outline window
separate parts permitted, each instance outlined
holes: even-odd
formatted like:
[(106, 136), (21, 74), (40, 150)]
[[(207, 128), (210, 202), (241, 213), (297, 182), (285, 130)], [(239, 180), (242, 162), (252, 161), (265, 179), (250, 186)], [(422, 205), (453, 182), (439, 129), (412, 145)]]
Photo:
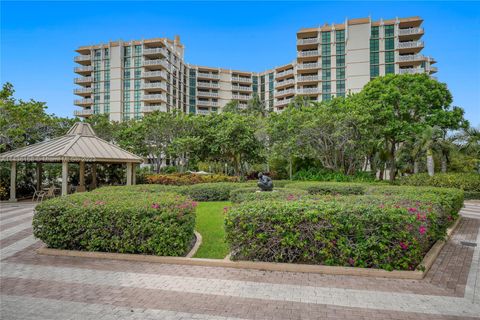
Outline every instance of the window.
[(379, 76), (379, 66), (377, 65), (371, 65), (370, 68), (370, 74), (371, 78), (373, 78)]
[(377, 26), (372, 26), (371, 29), (371, 38), (375, 38), (378, 39), (379, 37), (379, 27)]
[(385, 63), (392, 63), (394, 62), (394, 58), (395, 54), (394, 51), (389, 51), (385, 52)]
[(331, 39), (330, 32), (328, 31), (324, 32), (321, 33), (322, 39), (322, 43), (330, 43)]
[(336, 71), (336, 79), (345, 79), (345, 68), (337, 68)]
[(134, 66), (136, 67), (140, 67), (141, 65), (141, 57), (135, 57), (134, 62)]
[(329, 81), (327, 81), (322, 83), (322, 92), (329, 93), (331, 90), (331, 82)]
[(329, 94), (323, 94), (322, 97), (322, 101), (327, 101), (331, 100), (331, 94), (327, 93)]
[(135, 80), (134, 83), (134, 89), (136, 90), (140, 90), (140, 80)]
[(107, 115), (110, 111), (110, 103), (108, 102), (107, 104), (107, 101), (104, 105), (104, 113), (107, 113)]
[(129, 68), (131, 66), (131, 62), (130, 58), (124, 58), (124, 66), (125, 68)]
[(137, 45), (134, 47), (134, 51), (136, 56), (141, 55), (142, 51), (142, 49), (141, 45)]
[(109, 91), (110, 89), (110, 81), (105, 81), (104, 84), (104, 89), (105, 91)]
[(329, 55), (327, 56), (331, 55), (331, 48), (330, 44), (322, 44), (322, 55)]
[(345, 80), (337, 80), (336, 83), (336, 89), (337, 93), (344, 92), (345, 92)]
[(104, 51), (104, 55), (105, 57), (109, 57), (109, 48), (105, 48)]
[(127, 46), (125, 47), (124, 48), (124, 56), (128, 57), (131, 56), (131, 47)]
[(94, 58), (95, 60), (99, 60), (101, 59), (101, 55), (102, 53), (101, 49), (95, 49), (94, 52)]
[(394, 37), (394, 25), (388, 25), (384, 26), (384, 28), (385, 38)]
[(370, 42), (370, 51), (379, 51), (379, 40), (377, 39), (371, 39)]
[(394, 38), (386, 38), (385, 41), (385, 50), (394, 50)]
[(379, 64), (379, 53), (377, 52), (371, 52), (370, 55), (370, 64)]
[(385, 74), (393, 74), (395, 73), (395, 69), (394, 64), (386, 64), (385, 67)]
[(345, 43), (337, 43), (336, 46), (336, 53), (337, 55), (341, 55), (345, 54)]
[(340, 30), (336, 31), (336, 40), (337, 44), (339, 42), (344, 42), (345, 40), (345, 30)]
[(330, 68), (331, 66), (331, 60), (330, 56), (323, 56), (322, 59), (322, 68)]
[(323, 70), (322, 71), (322, 80), (331, 80), (331, 69), (325, 69)]
[(336, 65), (337, 67), (341, 67), (345, 66), (345, 55), (337, 55), (336, 58)]
[(137, 79), (141, 78), (141, 69), (137, 68), (136, 70), (135, 68), (134, 78)]
[(110, 60), (108, 59), (107, 58), (104, 62), (104, 69), (109, 69), (110, 67)]

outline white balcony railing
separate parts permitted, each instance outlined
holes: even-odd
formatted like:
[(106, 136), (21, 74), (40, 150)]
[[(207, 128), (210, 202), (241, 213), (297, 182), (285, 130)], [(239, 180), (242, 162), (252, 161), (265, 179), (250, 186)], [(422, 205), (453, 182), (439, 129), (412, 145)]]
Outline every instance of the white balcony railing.
[(295, 80), (293, 79), (288, 79), (290, 80), (279, 81), (276, 83), (276, 87), (281, 87), (295, 84)]
[(206, 97), (219, 97), (219, 93), (217, 92), (207, 92), (197, 91), (197, 95), (199, 96)]
[(400, 49), (405, 49), (412, 48), (423, 47), (424, 43), (423, 41), (410, 41), (406, 42), (399, 42), (397, 43), (397, 47)]
[(74, 94), (91, 94), (92, 92), (92, 88), (78, 88), (74, 89)]
[(239, 76), (232, 76), (232, 81), (243, 82), (252, 82), (252, 81), (251, 77)]
[(251, 92), (252, 90), (252, 88), (247, 86), (244, 86), (232, 85), (232, 90), (242, 91), (246, 91)]
[(145, 94), (144, 96), (143, 94), (142, 100), (149, 101), (166, 101), (166, 95), (162, 94)]
[(277, 106), (283, 106), (289, 104), (293, 99), (294, 98), (289, 98), (287, 99), (279, 100), (275, 101), (274, 105)]
[(212, 112), (209, 110), (207, 110), (197, 109), (196, 112), (196, 114), (203, 115), (208, 115)]
[(424, 73), (425, 71), (425, 69), (423, 68), (406, 68), (402, 69), (399, 69), (399, 74), (417, 74)]
[(203, 88), (219, 88), (219, 84), (218, 83), (202, 82), (197, 82), (197, 86)]
[(167, 79), (167, 73), (164, 71), (147, 71), (142, 73), (142, 77), (145, 78), (161, 77), (165, 79)]
[(320, 93), (320, 89), (318, 88), (300, 88), (298, 89), (297, 90), (297, 94), (318, 94)]
[(292, 69), (288, 70), (287, 70), (280, 72), (279, 71), (276, 75), (277, 78), (293, 74), (294, 72), (294, 70)]
[(298, 69), (302, 70), (307, 69), (317, 69), (321, 66), (320, 65), (319, 63), (303, 63), (305, 64), (300, 64), (298, 65)]
[(311, 75), (307, 76), (302, 76), (298, 77), (298, 82), (316, 81), (317, 81), (321, 80), (320, 79), (318, 75)]
[(297, 41), (297, 45), (303, 45), (314, 44), (318, 44), (319, 42), (319, 38), (306, 38), (304, 39), (298, 39)]
[(80, 78), (75, 78), (74, 82), (77, 84), (84, 83), (89, 83), (93, 81), (93, 77), (78, 77)]
[(290, 88), (292, 89), (280, 90), (275, 93), (275, 96), (279, 96), (291, 94), (295, 94), (295, 90), (294, 88)]
[(252, 98), (252, 96), (251, 95), (247, 95), (233, 94), (232, 97), (233, 99), (240, 100), (248, 100)]
[(402, 62), (418, 61), (422, 61), (425, 60), (425, 56), (424, 56), (421, 54), (415, 54), (413, 55), (401, 55), (397, 57), (397, 61)]
[(399, 33), (398, 31), (399, 36), (403, 36), (410, 35), (419, 34), (423, 32), (423, 28), (417, 27), (418, 28), (413, 28), (399, 29)]
[(157, 104), (153, 105), (143, 106), (141, 109), (142, 112), (146, 113), (150, 112), (159, 111), (166, 112), (167, 110), (166, 105), (162, 104)]
[(212, 79), (220, 79), (219, 74), (207, 73), (202, 72), (198, 72), (197, 77)]
[(167, 86), (166, 83), (162, 82), (157, 82), (159, 83), (145, 83), (142, 85), (142, 89), (162, 89), (166, 91), (167, 90)]
[(215, 101), (209, 101), (201, 100), (197, 100), (197, 105), (206, 106), (211, 106), (215, 107), (219, 105), (219, 103)]
[(310, 51), (299, 51), (298, 54), (299, 57), (308, 57), (317, 56), (319, 55), (319, 51), (317, 50), (312, 50)]
[(80, 117), (93, 115), (94, 113), (95, 112), (91, 109), (85, 109), (83, 110), (74, 110), (74, 116), (78, 116)]
[(75, 67), (74, 71), (78, 73), (79, 72), (89, 72), (93, 71), (93, 66), (84, 66), (80, 67)]
[(167, 50), (164, 48), (146, 48), (143, 50), (143, 54), (145, 55), (156, 54), (161, 54), (165, 56), (168, 54)]
[(79, 55), (81, 56), (76, 56), (74, 59), (75, 62), (90, 61), (91, 59), (91, 55)]
[(154, 60), (144, 60), (143, 62), (143, 66), (162, 66), (168, 69), (168, 64), (166, 60), (162, 59), (156, 59)]
[(77, 105), (89, 105), (93, 104), (93, 99), (89, 98), (87, 99), (78, 99), (74, 101), (74, 104)]

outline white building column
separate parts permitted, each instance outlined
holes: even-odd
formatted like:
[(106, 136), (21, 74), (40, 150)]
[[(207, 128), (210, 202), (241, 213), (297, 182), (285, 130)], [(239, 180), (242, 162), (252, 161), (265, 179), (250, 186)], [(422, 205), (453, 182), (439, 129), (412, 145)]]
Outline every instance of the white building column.
[(68, 194), (68, 162), (64, 161), (63, 163), (62, 161), (62, 186), (61, 195), (64, 196)]
[(137, 164), (133, 163), (132, 164), (132, 184), (135, 185), (136, 185), (136, 170)]
[(16, 195), (16, 183), (17, 167), (17, 163), (14, 161), (12, 161), (11, 164), (10, 187), (10, 197), (9, 201), (15, 202), (16, 200), (17, 202)]
[(126, 174), (126, 185), (128, 186), (132, 185), (132, 163), (127, 163)]

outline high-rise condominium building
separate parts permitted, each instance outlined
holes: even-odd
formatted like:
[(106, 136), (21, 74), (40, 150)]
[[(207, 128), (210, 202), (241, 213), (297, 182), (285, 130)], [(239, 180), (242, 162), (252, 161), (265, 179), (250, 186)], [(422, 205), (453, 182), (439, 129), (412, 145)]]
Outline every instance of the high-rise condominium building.
[(136, 119), (147, 113), (158, 110), (163, 111), (179, 110), (186, 113), (206, 114), (219, 111), (230, 101), (237, 100), (242, 108), (256, 94), (269, 110), (279, 111), (286, 107), (295, 95), (303, 95), (315, 100), (320, 101), (360, 91), (372, 78), (389, 74), (435, 73), (434, 60), (421, 54), (424, 44), (421, 38), (424, 33), (421, 17), (373, 21), (368, 18), (347, 20), (343, 23), (303, 29), (297, 32), (297, 56), (293, 62), (262, 72), (254, 72), (231, 70), (221, 68), (189, 65), (184, 62), (184, 47), (177, 35), (174, 40), (163, 38), (125, 42), (119, 41), (96, 45), (79, 47), (77, 51), (75, 72), (79, 75), (74, 81), (78, 86), (73, 92), (78, 96), (74, 104), (83, 108), (74, 112), (78, 117), (101, 113), (108, 113), (113, 121)]

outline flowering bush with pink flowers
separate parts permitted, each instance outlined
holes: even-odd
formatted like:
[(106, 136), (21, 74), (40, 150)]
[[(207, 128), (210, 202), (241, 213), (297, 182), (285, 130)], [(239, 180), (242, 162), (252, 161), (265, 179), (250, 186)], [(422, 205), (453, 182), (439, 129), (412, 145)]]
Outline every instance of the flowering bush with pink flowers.
[(166, 256), (183, 256), (188, 252), (194, 239), (195, 211), (196, 202), (182, 195), (170, 193), (137, 192), (127, 189), (104, 188), (94, 193), (79, 193), (42, 202), (36, 207), (33, 222), (33, 231), (35, 236), (40, 239), (50, 248), (76, 250), (150, 254)]

